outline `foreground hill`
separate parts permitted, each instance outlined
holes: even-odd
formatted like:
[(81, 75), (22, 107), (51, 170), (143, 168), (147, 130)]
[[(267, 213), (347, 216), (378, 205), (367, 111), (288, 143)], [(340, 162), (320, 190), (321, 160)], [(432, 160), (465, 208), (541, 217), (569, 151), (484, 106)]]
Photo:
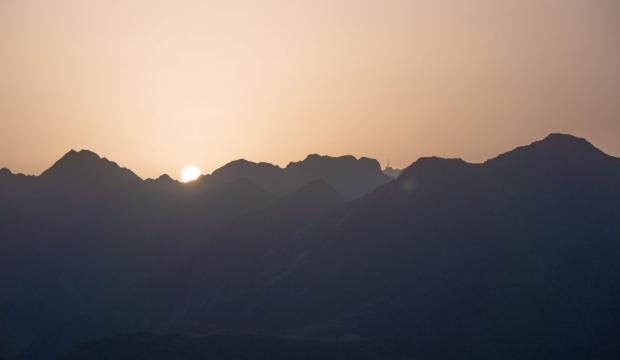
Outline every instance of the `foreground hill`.
[[(12, 221), (0, 220), (1, 247), (7, 261), (0, 264), (0, 286), (12, 295), (0, 299), (0, 332), (7, 355), (18, 353), (25, 359), (51, 359), (63, 351), (71, 359), (138, 358), (156, 348), (182, 358), (300, 358), (301, 354), (315, 354), (315, 358), (440, 359), (484, 358), (521, 359), (617, 359), (620, 355), (620, 261), (620, 160), (598, 150), (586, 140), (567, 135), (557, 134), (476, 165), (457, 159), (422, 158), (406, 169), (398, 177), (355, 201), (343, 201), (342, 193), (327, 179), (310, 182), (284, 196), (273, 195), (246, 177), (208, 186), (210, 178), (185, 188), (165, 178), (149, 182), (105, 182), (97, 193), (57, 192), (57, 187), (34, 191), (30, 184), (39, 180), (0, 172), (4, 199), (0, 208)], [(45, 212), (45, 204), (62, 204), (60, 212)]]

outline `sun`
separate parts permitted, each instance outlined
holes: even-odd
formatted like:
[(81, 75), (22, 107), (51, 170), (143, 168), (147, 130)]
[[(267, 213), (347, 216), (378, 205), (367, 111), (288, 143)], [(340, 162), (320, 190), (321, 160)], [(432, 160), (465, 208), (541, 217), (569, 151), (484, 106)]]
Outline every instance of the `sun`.
[(198, 178), (202, 175), (201, 171), (198, 167), (193, 165), (189, 165), (189, 166), (184, 167), (181, 173), (181, 180), (184, 184), (185, 183), (196, 180)]

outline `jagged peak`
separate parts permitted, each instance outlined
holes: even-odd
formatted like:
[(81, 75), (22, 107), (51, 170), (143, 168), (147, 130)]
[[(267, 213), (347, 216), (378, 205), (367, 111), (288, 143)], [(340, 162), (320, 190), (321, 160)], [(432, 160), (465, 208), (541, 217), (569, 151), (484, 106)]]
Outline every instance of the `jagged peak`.
[(113, 174), (119, 176), (123, 176), (129, 180), (141, 180), (138, 176), (129, 169), (121, 167), (116, 163), (98, 155), (94, 152), (89, 150), (81, 150), (77, 151), (72, 149), (63, 156), (48, 169), (41, 174), (42, 177), (60, 177), (64, 178), (81, 177), (102, 177)]
[(286, 167), (292, 167), (303, 164), (318, 162), (335, 162), (339, 161), (356, 162), (362, 160), (373, 160), (368, 158), (361, 158), (359, 159), (352, 155), (344, 155), (338, 156), (322, 155), (317, 153), (313, 153), (307, 155), (303, 160), (290, 162)]
[(364, 169), (380, 173), (382, 173), (380, 163), (375, 159), (364, 157), (357, 158), (352, 155), (334, 156), (314, 154), (309, 154), (303, 161), (291, 162), (286, 166), (285, 170), (299, 170), (303, 169), (308, 170), (313, 170), (320, 166), (323, 170), (346, 171), (354, 169)]
[(33, 178), (36, 177), (32, 175), (28, 175), (21, 173), (14, 173), (9, 169), (5, 167), (1, 167), (3, 168), (0, 168), (0, 177), (10, 178)]
[(41, 175), (45, 175), (45, 174), (63, 167), (76, 166), (82, 166), (90, 164), (95, 163), (101, 162), (103, 159), (99, 155), (92, 151), (88, 150), (81, 150), (77, 151), (72, 149), (66, 153), (58, 160), (48, 169)]
[(325, 155), (321, 155), (317, 153), (311, 153), (313, 154), (308, 154), (304, 160), (301, 162), (305, 161), (320, 160), (330, 159), (351, 160), (357, 160), (357, 158), (351, 155), (333, 156)]
[(177, 183), (178, 181), (174, 179), (167, 174), (163, 174), (161, 175), (155, 179), (151, 178), (146, 180), (147, 182), (152, 183), (168, 184)]
[(73, 149), (70, 150), (70, 151), (63, 156), (63, 158), (75, 158), (85, 160), (98, 160), (102, 159), (99, 155), (94, 152), (90, 150), (84, 149), (77, 151)]

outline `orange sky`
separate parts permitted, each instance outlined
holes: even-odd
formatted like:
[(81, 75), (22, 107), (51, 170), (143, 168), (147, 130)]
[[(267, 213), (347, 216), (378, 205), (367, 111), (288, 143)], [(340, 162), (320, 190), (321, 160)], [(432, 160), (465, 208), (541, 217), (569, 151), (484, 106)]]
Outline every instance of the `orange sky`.
[(14, 171), (38, 174), (71, 148), (90, 149), (136, 171), (141, 177), (154, 177), (165, 172), (177, 177), (183, 165), (196, 164), (207, 172), (237, 157), (282, 164), (304, 158), (307, 153), (366, 155), (404, 167), (422, 155), (438, 155), (479, 161), (552, 132), (566, 132), (586, 137), (608, 153), (620, 156), (620, 1), (616, 0), (197, 0), (45, 0), (0, 0), (0, 164)]

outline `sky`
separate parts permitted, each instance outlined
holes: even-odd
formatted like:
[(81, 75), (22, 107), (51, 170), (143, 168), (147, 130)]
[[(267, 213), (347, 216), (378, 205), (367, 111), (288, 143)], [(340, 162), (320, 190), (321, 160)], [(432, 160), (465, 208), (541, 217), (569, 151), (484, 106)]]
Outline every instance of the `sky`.
[(0, 165), (25, 174), (39, 174), (70, 149), (91, 149), (146, 178), (168, 173), (177, 179), (184, 165), (195, 164), (207, 173), (238, 157), (284, 165), (310, 154), (370, 156), (395, 167), (405, 167), (421, 156), (459, 157), (476, 163), (554, 132), (564, 132), (584, 137), (609, 154), (620, 156), (620, 1), (616, 0), (89, 0), (0, 0)]

